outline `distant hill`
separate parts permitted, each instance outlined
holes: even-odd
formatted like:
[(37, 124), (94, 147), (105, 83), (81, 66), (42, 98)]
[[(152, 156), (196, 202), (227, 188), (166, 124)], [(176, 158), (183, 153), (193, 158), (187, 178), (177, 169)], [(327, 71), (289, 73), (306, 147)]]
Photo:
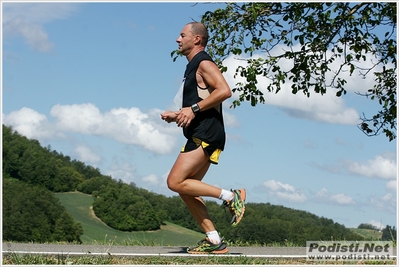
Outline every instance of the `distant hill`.
[(372, 229), (367, 229), (351, 228), (352, 231), (357, 234), (363, 237), (365, 240), (370, 241), (377, 241), (382, 239), (382, 232), (378, 230)]
[(55, 193), (54, 195), (59, 198), (61, 203), (77, 222), (81, 223), (83, 227), (84, 233), (81, 237), (83, 244), (101, 244), (124, 245), (137, 245), (182, 246), (195, 244), (205, 236), (203, 234), (187, 229), (172, 223), (166, 222), (165, 225), (162, 225), (160, 230), (149, 231), (126, 232), (116, 230), (108, 226), (96, 217), (92, 209), (93, 201), (93, 196), (77, 192), (70, 192), (68, 193)]
[[(193, 218), (182, 200), (178, 196), (168, 197), (138, 187), (133, 183), (128, 184), (112, 177), (101, 174), (100, 170), (54, 150), (50, 146), (42, 147), (38, 141), (21, 135), (10, 127), (3, 125), (3, 227), (3, 235), (14, 241), (27, 241), (38, 242), (64, 240), (89, 243), (94, 242), (141, 243), (172, 244), (177, 245), (190, 244), (203, 238), (202, 230)], [(226, 241), (246, 245), (294, 244), (303, 247), (307, 240), (364, 240), (364, 237), (329, 218), (321, 217), (306, 211), (294, 209), (268, 203), (246, 203), (246, 211), (242, 221), (236, 228), (230, 225), (231, 216), (228, 210), (224, 211), (216, 201), (206, 201), (209, 213), (217, 229)], [(64, 206), (66, 210), (60, 219), (58, 213)], [(33, 196), (40, 205), (31, 205)], [(20, 208), (16, 209), (15, 203), (18, 203)], [(30, 204), (29, 208), (22, 203)], [(73, 231), (72, 237), (67, 235)], [(53, 198), (54, 193), (59, 199)], [(24, 192), (30, 191), (30, 196)], [(58, 202), (62, 203), (62, 208)]]

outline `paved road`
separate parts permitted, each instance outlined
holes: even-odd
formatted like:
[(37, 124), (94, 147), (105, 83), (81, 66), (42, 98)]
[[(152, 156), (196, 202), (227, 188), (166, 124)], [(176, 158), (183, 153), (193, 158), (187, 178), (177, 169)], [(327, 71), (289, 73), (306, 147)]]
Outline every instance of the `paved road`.
[[(199, 256), (186, 253), (186, 247), (164, 246), (119, 246), (97, 245), (68, 245), (46, 244), (33, 244), (11, 243), (4, 242), (2, 245), (3, 254), (8, 253), (42, 254), (47, 254), (88, 255), (86, 254), (97, 255), (107, 255), (109, 254), (117, 256)], [(229, 254), (223, 254), (229, 256), (265, 257), (282, 257), (289, 258), (306, 257), (306, 247), (229, 247)]]

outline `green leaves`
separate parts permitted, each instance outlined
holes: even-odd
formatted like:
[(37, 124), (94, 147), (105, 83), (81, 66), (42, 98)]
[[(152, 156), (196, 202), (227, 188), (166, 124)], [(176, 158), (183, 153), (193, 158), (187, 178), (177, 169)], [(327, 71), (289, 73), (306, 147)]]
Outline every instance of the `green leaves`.
[(5, 178), (3, 182), (3, 240), (9, 240), (23, 242), (36, 242), (40, 243), (57, 241), (76, 242), (81, 242), (80, 237), (82, 234), (82, 226), (74, 221), (71, 215), (67, 213), (56, 197), (48, 190), (40, 186), (25, 183), (13, 178)]
[[(335, 90), (337, 98), (346, 95), (347, 75), (372, 76), (381, 85), (375, 87), (367, 96), (380, 98), (383, 94), (389, 101), (381, 100), (381, 110), (371, 118), (374, 129), (364, 128), (370, 118), (362, 118), (364, 123), (361, 128), (367, 135), (377, 135), (384, 132), (391, 141), (396, 138), (396, 119), (390, 112), (396, 107), (396, 84), (392, 80), (396, 80), (396, 3), (360, 3), (340, 2), (328, 3), (306, 2), (280, 3), (261, 2), (235, 3), (227, 3), (225, 8), (206, 12), (201, 21), (207, 26), (211, 36), (208, 49), (210, 53), (221, 68), (223, 60), (231, 54), (247, 59), (253, 57), (254, 53), (263, 55), (263, 60), (255, 59), (245, 60), (246, 67), (237, 68), (236, 75), (245, 78), (245, 83), (237, 83), (233, 91), (241, 93), (238, 101), (233, 102), (233, 107), (239, 106), (240, 102), (248, 101), (253, 106), (264, 102), (263, 90), (279, 93), (284, 83), (292, 83), (291, 90), (295, 94), (301, 91), (309, 97), (314, 93), (324, 94), (329, 90)], [(257, 82), (260, 76), (270, 81), (266, 88), (260, 88)], [(393, 74), (388, 77), (375, 70), (383, 65), (388, 72)], [(294, 64), (289, 70), (279, 68), (288, 61)], [(288, 46), (285, 50), (277, 55), (274, 48)], [(371, 66), (362, 63), (367, 61), (372, 62)]]
[[(134, 184), (128, 185), (101, 174), (99, 170), (78, 161), (73, 160), (47, 148), (43, 148), (36, 140), (29, 140), (12, 131), (12, 128), (3, 125), (3, 176), (7, 177), (7, 181), (3, 185), (3, 191), (5, 195), (4, 201), (7, 212), (7, 239), (18, 241), (37, 241), (42, 242), (55, 240), (64, 241), (78, 240), (81, 234), (81, 226), (74, 224), (67, 214), (63, 214), (64, 209), (53, 196), (52, 192), (79, 191), (93, 195), (95, 199), (94, 204), (95, 214), (110, 226), (122, 230), (154, 230), (159, 229), (162, 221), (166, 219), (163, 210), (159, 209), (155, 212), (155, 207), (162, 202), (146, 190), (137, 188)], [(57, 220), (61, 216), (62, 220)]]
[(174, 62), (178, 59), (177, 58), (182, 56), (182, 54), (178, 51), (180, 50), (175, 50), (171, 52), (171, 57), (173, 58), (173, 62)]
[(136, 231), (155, 230), (159, 229), (162, 222), (158, 215), (158, 211), (155, 211), (153, 206), (146, 195), (146, 189), (145, 192), (133, 186), (122, 183), (121, 181), (117, 183), (115, 181), (97, 189), (96, 196), (93, 205), (93, 209), (98, 217), (104, 222), (111, 227), (123, 231)]
[[(31, 143), (37, 144), (35, 140), (29, 140), (3, 125), (3, 152), (6, 151), (3, 158), (3, 177), (3, 241), (40, 242), (65, 241), (70, 242), (75, 241), (80, 242), (79, 238), (83, 233), (81, 224), (75, 222), (52, 192), (30, 181), (30, 184), (11, 178), (11, 174), (18, 173), (21, 163), (14, 163), (18, 156), (13, 156), (15, 152), (21, 154)], [(61, 160), (60, 166), (73, 165), (86, 180), (76, 188), (88, 194), (92, 194), (94, 200), (93, 207), (95, 214), (110, 226), (118, 229), (127, 231), (136, 230), (141, 231), (158, 229), (163, 221), (168, 221), (196, 231), (203, 231), (191, 215), (184, 201), (178, 196), (168, 197), (139, 188), (133, 183), (127, 184), (120, 180), (116, 181), (111, 177), (102, 175), (98, 170), (75, 161), (71, 162), (68, 156), (62, 156), (54, 151), (48, 151), (53, 157)], [(213, 201), (206, 201), (206, 205), (214, 223), (223, 234), (226, 241), (233, 240), (235, 244), (264, 245), (274, 243), (284, 244), (286, 238), (294, 244), (303, 245), (308, 240), (328, 239), (332, 236), (344, 240), (359, 240), (360, 236), (353, 235), (350, 230), (328, 219), (305, 212), (263, 203), (246, 203), (246, 216), (237, 228), (232, 228), (230, 223), (231, 217), (230, 212), (221, 212), (220, 204)], [(251, 71), (258, 72), (265, 60), (252, 60), (251, 65)], [(253, 95), (241, 100), (249, 101), (254, 105), (263, 99), (262, 95)], [(251, 86), (250, 92), (257, 91)], [(278, 67), (274, 71), (281, 72)], [(240, 106), (241, 101), (235, 103)], [(256, 227), (256, 235), (253, 234)]]
[(394, 140), (396, 137), (396, 131), (390, 129), (396, 129), (397, 109), (397, 98), (396, 94), (397, 82), (397, 75), (395, 69), (383, 67), (382, 72), (375, 72), (376, 80), (376, 85), (371, 89), (369, 89), (367, 94), (360, 94), (369, 98), (372, 100), (378, 100), (378, 103), (382, 106), (382, 110), (381, 110), (371, 118), (366, 118), (363, 113), (362, 122), (357, 126), (367, 135), (374, 135), (378, 132), (383, 132), (390, 141)]

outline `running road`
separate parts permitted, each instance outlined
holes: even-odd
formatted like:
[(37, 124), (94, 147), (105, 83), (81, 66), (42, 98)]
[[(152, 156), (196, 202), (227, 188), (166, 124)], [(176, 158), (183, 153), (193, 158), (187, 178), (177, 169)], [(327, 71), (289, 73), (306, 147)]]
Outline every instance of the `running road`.
[[(205, 255), (191, 254), (186, 253), (186, 247), (166, 246), (123, 246), (101, 245), (82, 245), (60, 244), (38, 244), (12, 243), (4, 242), (2, 245), (2, 250), (3, 254), (13, 253), (22, 254), (64, 255), (103, 255), (126, 256), (203, 256)], [(284, 258), (306, 258), (306, 247), (229, 247), (229, 253), (221, 255), (219, 256), (243, 256), (247, 257)]]
[[(192, 257), (199, 256), (204, 256), (204, 254), (188, 254), (186, 251), (186, 247), (170, 246), (123, 246), (101, 245), (83, 245), (61, 244), (31, 244), (2, 242), (2, 250), (3, 254), (13, 253), (20, 254), (31, 254), (54, 255), (101, 255), (126, 256), (180, 256), (184, 257), (188, 256)], [(229, 247), (229, 253), (220, 255), (217, 256), (226, 256), (230, 257), (239, 256), (265, 258), (306, 258), (306, 247)], [(397, 248), (395, 248), (392, 258), (396, 259), (397, 252)]]

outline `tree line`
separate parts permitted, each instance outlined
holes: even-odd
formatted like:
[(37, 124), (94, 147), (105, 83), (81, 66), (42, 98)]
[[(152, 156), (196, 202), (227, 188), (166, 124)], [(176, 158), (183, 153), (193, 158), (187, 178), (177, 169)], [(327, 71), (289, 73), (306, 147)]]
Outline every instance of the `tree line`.
[(388, 225), (383, 229), (381, 229), (382, 227), (379, 229), (375, 226), (371, 224), (367, 223), (362, 223), (356, 228), (360, 229), (364, 229), (376, 231), (381, 231), (382, 235), (381, 239), (383, 240), (387, 240), (391, 241), (392, 240), (396, 240), (396, 234), (397, 236), (396, 228), (394, 225), (393, 227)]
[[(80, 242), (79, 236), (83, 234), (82, 226), (73, 220), (72, 216), (68, 214), (53, 193), (79, 191), (93, 196), (93, 209), (97, 217), (112, 228), (123, 231), (137, 231), (158, 230), (165, 220), (196, 231), (202, 231), (190, 214), (183, 201), (178, 196), (168, 197), (138, 187), (133, 183), (128, 184), (101, 173), (98, 169), (57, 152), (48, 147), (42, 147), (38, 141), (24, 137), (10, 127), (3, 125), (3, 241), (25, 241), (46, 242), (57, 241)], [(273, 243), (284, 244), (288, 242), (298, 245), (304, 246), (307, 240), (363, 240), (363, 238), (344, 226), (324, 217), (320, 217), (308, 212), (266, 203), (247, 203), (245, 218), (236, 228), (230, 226), (231, 213), (215, 201), (205, 201), (211, 217), (224, 239), (240, 243), (265, 245)]]
[(51, 191), (39, 186), (33, 186), (19, 180), (5, 176), (3, 175), (3, 240), (8, 241), (21, 241), (50, 242), (57, 241), (76, 242), (81, 243), (80, 237), (83, 233), (83, 229), (81, 224), (74, 221), (73, 217), (68, 213)]

